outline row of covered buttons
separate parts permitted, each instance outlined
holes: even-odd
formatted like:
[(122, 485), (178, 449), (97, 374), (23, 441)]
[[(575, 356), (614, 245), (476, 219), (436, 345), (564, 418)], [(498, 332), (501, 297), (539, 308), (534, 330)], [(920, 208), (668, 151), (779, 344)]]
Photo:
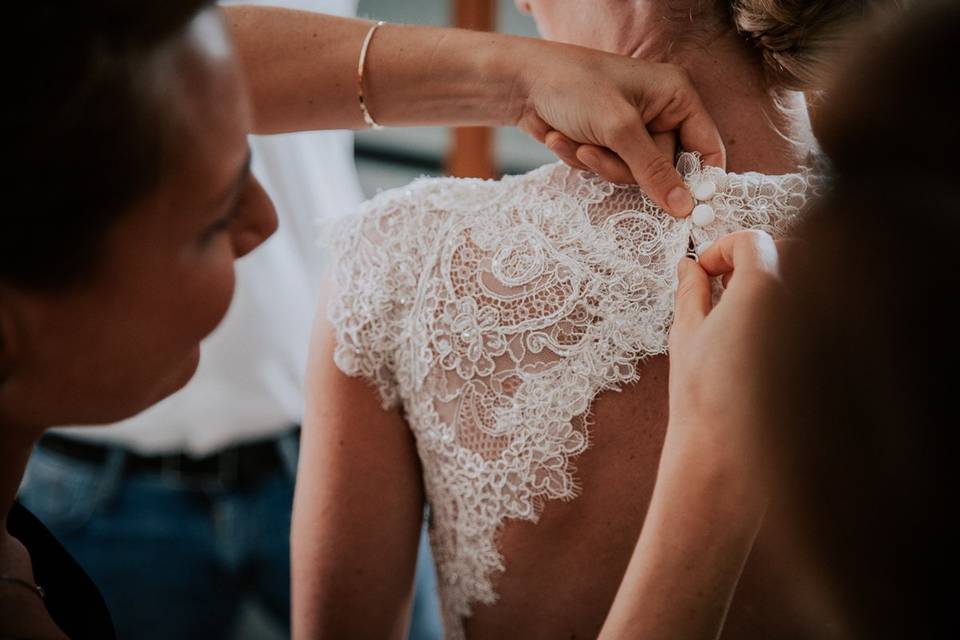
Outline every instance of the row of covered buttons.
[[(711, 200), (716, 193), (717, 187), (714, 181), (707, 179), (701, 179), (691, 189), (692, 194), (699, 203), (694, 208), (691, 214), (691, 218), (694, 224), (700, 227), (706, 226), (712, 223), (716, 218), (716, 214), (714, 208), (706, 202)], [(699, 244), (696, 248), (696, 255), (703, 253), (713, 243), (708, 240)]]
[(712, 206), (706, 202), (713, 198), (717, 189), (715, 181), (707, 179), (702, 179), (695, 184), (691, 189), (693, 197), (699, 202), (692, 211), (691, 218), (694, 224), (702, 227), (710, 224), (716, 219), (716, 214)]

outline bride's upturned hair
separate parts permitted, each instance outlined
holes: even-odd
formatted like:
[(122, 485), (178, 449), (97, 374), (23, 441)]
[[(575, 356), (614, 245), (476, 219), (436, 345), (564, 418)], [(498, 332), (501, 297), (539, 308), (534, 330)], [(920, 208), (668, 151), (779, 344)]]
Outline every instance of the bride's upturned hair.
[(895, 6), (901, 4), (896, 0), (778, 0), (729, 0), (726, 4), (736, 29), (757, 48), (771, 84), (788, 89), (802, 91), (819, 90), (823, 85), (828, 69), (836, 63), (837, 57), (849, 46), (851, 33), (857, 24), (882, 5)]

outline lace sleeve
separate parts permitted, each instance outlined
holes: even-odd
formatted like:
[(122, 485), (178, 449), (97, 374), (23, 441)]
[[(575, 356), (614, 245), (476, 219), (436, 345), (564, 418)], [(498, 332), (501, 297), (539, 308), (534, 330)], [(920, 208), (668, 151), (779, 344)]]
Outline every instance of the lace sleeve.
[(335, 365), (347, 375), (364, 377), (376, 387), (386, 410), (398, 406), (400, 401), (396, 376), (396, 364), (409, 305), (416, 287), (416, 252), (407, 246), (410, 235), (401, 230), (415, 223), (415, 208), (410, 198), (400, 198), (391, 192), (386, 192), (361, 206), (359, 213), (324, 222), (321, 226), (321, 243), (330, 249), (333, 261), (333, 290), (328, 302), (327, 315), (336, 333)]

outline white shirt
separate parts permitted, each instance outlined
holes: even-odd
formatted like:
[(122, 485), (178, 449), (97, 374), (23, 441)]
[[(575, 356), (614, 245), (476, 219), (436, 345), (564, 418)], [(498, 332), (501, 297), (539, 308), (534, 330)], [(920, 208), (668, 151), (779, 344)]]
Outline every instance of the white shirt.
[[(196, 375), (184, 389), (146, 411), (117, 425), (66, 429), (73, 436), (121, 445), (141, 453), (185, 452), (200, 457), (234, 444), (270, 436), (301, 422), (303, 407), (303, 381), (310, 330), (316, 310), (318, 290), (328, 255), (317, 246), (316, 219), (352, 212), (363, 199), (353, 161), (353, 135), (346, 130), (263, 137), (252, 136), (253, 170), (275, 202), (280, 222), (278, 230), (263, 246), (237, 263), (237, 290), (226, 319), (202, 345), (202, 358)], [(346, 15), (356, 14), (356, 0), (270, 0), (268, 4)]]

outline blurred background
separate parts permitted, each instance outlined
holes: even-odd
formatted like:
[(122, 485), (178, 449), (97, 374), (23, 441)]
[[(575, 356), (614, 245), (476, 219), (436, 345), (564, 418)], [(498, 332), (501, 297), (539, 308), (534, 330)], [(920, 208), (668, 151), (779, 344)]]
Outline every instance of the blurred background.
[[(522, 173), (556, 159), (546, 150), (519, 130), (503, 129), (490, 132), (461, 132), (460, 136), (450, 129), (434, 128), (418, 128), (358, 132), (355, 143), (357, 167), (364, 192), (368, 197), (380, 189), (400, 186), (421, 175), (442, 175), (449, 171), (458, 175), (494, 177), (498, 174)], [(517, 10), (512, 0), (359, 0), (358, 16), (395, 23), (407, 23), (456, 26), (459, 18), (460, 25), (481, 26), (486, 22), (499, 32), (536, 37), (536, 30), (532, 19)]]

